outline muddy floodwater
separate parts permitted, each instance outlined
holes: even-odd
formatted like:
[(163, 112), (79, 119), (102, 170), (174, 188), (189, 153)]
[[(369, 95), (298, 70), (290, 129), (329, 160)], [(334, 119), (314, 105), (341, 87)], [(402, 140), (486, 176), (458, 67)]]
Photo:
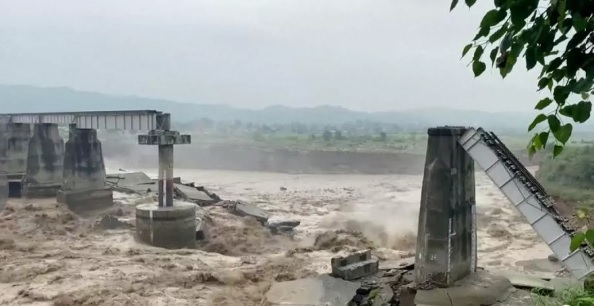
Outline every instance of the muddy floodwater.
[[(53, 199), (41, 200), (11, 199), (0, 217), (0, 305), (262, 305), (263, 297), (271, 282), (290, 280), (330, 271), (330, 258), (338, 254), (371, 247), (380, 259), (391, 260), (414, 256), (416, 230), (422, 179), (420, 175), (299, 175), (254, 172), (204, 171), (176, 169), (175, 175), (204, 186), (224, 199), (250, 201), (269, 211), (274, 219), (299, 219), (301, 223), (293, 237), (274, 235), (253, 220), (232, 215), (217, 206), (203, 209), (211, 225), (210, 240), (196, 250), (166, 250), (139, 244), (133, 238), (133, 228), (124, 227), (116, 230), (103, 230), (94, 226), (100, 218), (84, 219), (71, 213)], [(550, 251), (508, 201), (483, 173), (476, 173), (479, 255), (479, 267), (522, 271), (530, 268), (522, 261), (546, 258)], [(116, 193), (116, 208), (123, 221), (134, 223), (134, 205), (153, 199)], [(153, 176), (156, 169), (137, 169)], [(109, 165), (114, 172), (123, 165)]]

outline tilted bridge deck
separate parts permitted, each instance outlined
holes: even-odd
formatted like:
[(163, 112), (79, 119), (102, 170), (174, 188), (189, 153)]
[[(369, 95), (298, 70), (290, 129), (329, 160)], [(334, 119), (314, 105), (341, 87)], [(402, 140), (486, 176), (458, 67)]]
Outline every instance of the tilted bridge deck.
[(573, 252), (570, 251), (571, 238), (575, 231), (566, 219), (557, 212), (554, 206), (554, 201), (534, 177), (516, 158), (494, 133), (485, 131), (481, 128), (476, 129), (470, 128), (458, 141), (474, 160), (485, 172), (495, 184), (514, 205), (556, 255), (570, 273), (579, 279), (583, 279), (594, 271), (593, 252), (588, 246), (584, 245)]

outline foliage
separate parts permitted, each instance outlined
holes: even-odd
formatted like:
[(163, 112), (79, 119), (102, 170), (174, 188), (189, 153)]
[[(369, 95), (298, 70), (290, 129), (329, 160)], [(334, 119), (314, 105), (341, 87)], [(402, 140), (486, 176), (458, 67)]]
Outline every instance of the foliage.
[[(529, 144), (529, 150), (531, 154), (545, 147), (550, 139), (554, 142), (554, 157), (562, 152), (573, 131), (573, 124), (564, 120), (569, 119), (576, 123), (586, 122), (590, 117), (592, 105), (589, 98), (593, 93), (594, 79), (594, 33), (594, 0), (573, 1), (569, 0), (494, 0), (494, 8), (488, 11), (481, 20), (478, 32), (470, 44), (463, 48), (462, 57), (472, 53), (471, 63), (473, 72), (476, 78), (485, 72), (488, 60), (499, 69), (500, 74), (504, 79), (514, 68), (520, 58), (524, 56), (526, 69), (531, 70), (538, 66), (541, 70), (537, 83), (538, 91), (549, 90), (548, 96), (537, 102), (535, 108), (540, 112), (529, 126), (527, 131), (535, 133)], [(467, 6), (472, 7), (478, 0), (464, 0)], [(534, 129), (543, 122), (547, 126), (538, 132)], [(457, 6), (459, 0), (451, 0), (451, 11)], [(549, 107), (554, 109), (549, 112), (544, 111)]]
[(594, 295), (592, 291), (588, 290), (573, 288), (566, 288), (566, 289), (555, 292), (555, 297), (552, 298), (535, 293), (533, 296), (533, 305), (540, 306), (556, 306), (560, 305), (583, 306), (594, 306)]
[(538, 178), (545, 183), (551, 183), (570, 188), (583, 189), (590, 189), (594, 184), (594, 146), (585, 146), (581, 147), (573, 147), (569, 148), (561, 155), (554, 159), (548, 160), (542, 163), (538, 172)]

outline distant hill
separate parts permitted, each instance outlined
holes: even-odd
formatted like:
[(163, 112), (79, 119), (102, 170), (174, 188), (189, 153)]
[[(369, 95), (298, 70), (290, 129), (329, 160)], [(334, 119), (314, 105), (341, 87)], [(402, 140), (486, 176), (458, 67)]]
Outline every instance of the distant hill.
[(497, 130), (517, 130), (523, 133), (535, 114), (533, 113), (494, 113), (449, 109), (445, 107), (419, 110), (411, 110), (396, 112), (359, 112), (336, 106), (322, 106), (307, 108), (297, 108), (277, 105), (257, 110), (235, 108), (227, 105), (198, 104), (182, 103), (166, 100), (132, 96), (121, 96), (79, 91), (63, 87), (56, 87), (50, 88), (20, 85), (0, 85), (0, 113), (41, 112), (121, 110), (146, 109), (152, 109), (171, 113), (175, 121), (182, 122), (187, 122), (206, 117), (216, 121), (225, 120), (238, 120), (272, 124), (296, 122), (311, 124), (340, 124), (348, 121), (365, 120), (399, 124), (403, 126), (462, 125), (482, 126)]

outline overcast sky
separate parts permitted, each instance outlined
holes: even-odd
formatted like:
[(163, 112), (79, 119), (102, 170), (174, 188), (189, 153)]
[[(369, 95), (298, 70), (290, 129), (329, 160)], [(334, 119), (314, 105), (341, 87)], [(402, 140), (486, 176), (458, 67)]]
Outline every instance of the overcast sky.
[(492, 111), (531, 111), (537, 98), (535, 73), (526, 73), (520, 60), (519, 69), (503, 82), (497, 71), (488, 70), (482, 78), (474, 79), (466, 60), (459, 60), (463, 46), (472, 39), (481, 18), (493, 1), (486, 1), (470, 11), (462, 6), (450, 14), (448, 0), (168, 0), (0, 0), (0, 83), (48, 86), (66, 86), (81, 90), (172, 99), (183, 102), (231, 105), (256, 109), (277, 103), (291, 106), (340, 105), (351, 109), (375, 111), (435, 107), (471, 108)]

